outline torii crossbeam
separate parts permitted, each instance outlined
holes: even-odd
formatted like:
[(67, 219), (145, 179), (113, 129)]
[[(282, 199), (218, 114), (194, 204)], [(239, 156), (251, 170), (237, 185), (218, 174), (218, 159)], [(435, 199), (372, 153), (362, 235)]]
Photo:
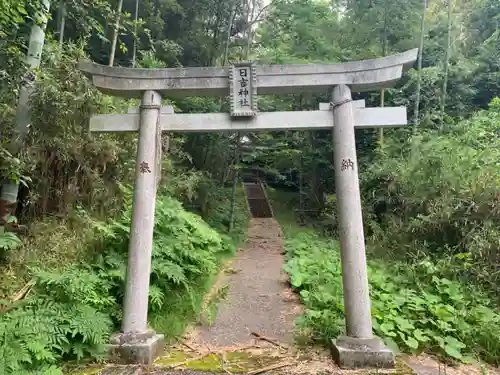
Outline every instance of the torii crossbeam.
[[(344, 368), (367, 367), (394, 367), (394, 355), (379, 338), (373, 336), (357, 162), (354, 131), (354, 127), (393, 127), (407, 124), (406, 107), (365, 108), (364, 101), (353, 101), (351, 91), (374, 90), (393, 86), (400, 78), (404, 70), (412, 66), (417, 57), (418, 50), (414, 49), (397, 55), (376, 59), (338, 64), (258, 65), (248, 62), (237, 63), (229, 67), (162, 69), (145, 69), (115, 68), (84, 62), (78, 67), (90, 77), (97, 88), (107, 94), (129, 98), (138, 97), (142, 99), (139, 109), (132, 109), (126, 114), (92, 116), (89, 130), (96, 132), (139, 132), (128, 267), (122, 331), (112, 338), (113, 347), (130, 362), (151, 363), (161, 345), (163, 337), (148, 329), (147, 322), (148, 300), (154, 218), (159, 135), (161, 131), (182, 132), (281, 130), (290, 129), (333, 129), (335, 175), (339, 222), (346, 330), (347, 335), (332, 341), (332, 352), (339, 365)], [(257, 113), (257, 94), (320, 92), (332, 89), (332, 103), (321, 103), (319, 111), (271, 112)], [(231, 114), (214, 113), (206, 114), (174, 114), (172, 107), (161, 107), (161, 95), (172, 97), (201, 96), (230, 96)]]
[[(173, 106), (162, 107), (160, 113), (160, 124), (162, 131), (173, 132), (229, 132), (246, 131), (253, 132), (257, 131), (302, 130), (306, 129), (315, 130), (333, 128), (330, 103), (320, 103), (320, 111), (264, 112), (254, 117), (237, 119), (233, 119), (224, 113), (174, 114)], [(354, 125), (357, 128), (394, 127), (405, 125), (407, 121), (406, 107), (385, 107), (383, 108), (355, 108), (354, 113)], [(139, 108), (131, 108), (128, 114), (116, 114), (92, 116), (90, 123), (90, 132), (138, 132), (140, 124)]]

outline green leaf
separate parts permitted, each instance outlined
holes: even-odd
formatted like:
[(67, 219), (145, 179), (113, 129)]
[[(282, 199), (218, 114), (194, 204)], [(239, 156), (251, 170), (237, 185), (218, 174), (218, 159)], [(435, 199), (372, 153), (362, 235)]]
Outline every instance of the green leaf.
[(3, 232), (5, 233), (0, 233), (0, 249), (7, 250), (13, 250), (21, 246), (22, 242), (16, 234), (9, 232)]
[(455, 338), (451, 336), (446, 336), (445, 339), (445, 343), (448, 345), (455, 347), (459, 349), (462, 349), (466, 347), (466, 345), (460, 341)]
[(384, 323), (380, 325), (380, 330), (385, 334), (383, 335), (394, 337), (396, 336), (396, 333), (393, 331), (394, 329), (395, 328), (393, 323), (391, 322), (384, 322)]
[(413, 331), (415, 328), (413, 324), (408, 320), (399, 316), (394, 318), (395, 323), (397, 324), (397, 328), (403, 331), (408, 332)]
[(447, 345), (446, 344), (444, 349), (447, 355), (451, 357), (456, 359), (461, 360), (463, 357), (459, 349), (453, 346)]
[(417, 330), (413, 331), (413, 334), (416, 339), (421, 342), (427, 342), (429, 341), (429, 337), (427, 337), (421, 329), (415, 329)]
[(418, 349), (419, 345), (418, 341), (416, 340), (412, 337), (407, 337), (407, 339), (403, 341), (407, 344), (409, 348), (414, 349)]

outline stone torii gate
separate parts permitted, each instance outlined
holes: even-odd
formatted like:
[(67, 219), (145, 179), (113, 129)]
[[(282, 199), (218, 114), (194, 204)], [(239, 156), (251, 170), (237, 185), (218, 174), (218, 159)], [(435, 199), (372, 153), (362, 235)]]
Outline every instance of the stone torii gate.
[[(413, 50), (383, 58), (337, 64), (259, 65), (250, 62), (241, 62), (228, 67), (146, 69), (111, 67), (84, 62), (79, 67), (102, 93), (127, 98), (141, 98), (140, 108), (131, 108), (127, 114), (97, 115), (90, 119), (90, 130), (94, 132), (139, 132), (137, 158), (127, 276), (122, 330), (112, 337), (112, 348), (130, 363), (151, 363), (162, 346), (163, 337), (148, 328), (147, 321), (148, 302), (159, 146), (161, 131), (175, 132), (246, 131), (300, 129), (333, 129), (336, 192), (338, 205), (345, 316), (347, 334), (332, 341), (332, 355), (339, 365), (345, 368), (394, 366), (394, 355), (372, 332), (372, 324), (355, 141), (354, 128), (389, 127), (407, 125), (406, 107), (365, 108), (364, 101), (353, 101), (351, 92), (374, 90), (393, 86), (401, 77), (404, 69), (410, 68), (416, 60), (418, 49)], [(318, 111), (270, 112), (257, 113), (257, 94), (323, 92), (332, 91), (332, 103), (321, 103)], [(230, 96), (231, 113), (175, 114), (171, 106), (161, 107), (162, 94), (174, 98), (190, 96)]]

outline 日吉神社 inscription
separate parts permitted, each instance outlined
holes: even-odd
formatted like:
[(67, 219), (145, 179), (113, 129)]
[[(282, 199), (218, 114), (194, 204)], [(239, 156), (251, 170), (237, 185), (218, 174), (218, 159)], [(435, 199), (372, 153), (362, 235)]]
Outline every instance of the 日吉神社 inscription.
[[(236, 63), (229, 67), (150, 69), (115, 68), (84, 62), (79, 67), (103, 93), (128, 98), (141, 98), (140, 108), (131, 108), (127, 114), (97, 115), (90, 119), (90, 130), (94, 132), (139, 132), (137, 159), (127, 277), (122, 328), (112, 339), (113, 348), (130, 362), (151, 363), (162, 342), (162, 336), (149, 329), (147, 323), (148, 299), (157, 176), (159, 137), (162, 131), (177, 132), (252, 131), (298, 129), (332, 129), (336, 188), (339, 221), (346, 335), (332, 341), (332, 353), (340, 367), (390, 367), (394, 365), (394, 355), (379, 338), (373, 336), (364, 238), (354, 128), (390, 127), (407, 125), (406, 107), (365, 108), (364, 101), (352, 101), (352, 91), (374, 90), (392, 86), (400, 79), (403, 72), (415, 62), (418, 50), (414, 49), (397, 55), (376, 59), (337, 64), (260, 65), (250, 62)], [(318, 111), (257, 112), (257, 94), (321, 92), (331, 90), (331, 103), (321, 103)], [(231, 113), (175, 114), (172, 107), (161, 107), (162, 94), (170, 97), (203, 96), (229, 96)]]
[(235, 117), (250, 116), (255, 116), (257, 110), (256, 101), (256, 76), (254, 64), (251, 62), (242, 62), (233, 65), (230, 69), (229, 74), (230, 102), (231, 116)]

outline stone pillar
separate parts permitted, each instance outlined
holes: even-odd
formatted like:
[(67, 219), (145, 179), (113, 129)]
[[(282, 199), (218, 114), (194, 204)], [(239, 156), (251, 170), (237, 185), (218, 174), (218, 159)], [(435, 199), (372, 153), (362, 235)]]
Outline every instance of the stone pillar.
[(345, 85), (338, 85), (333, 90), (332, 96), (333, 114), (333, 133), (336, 197), (338, 209), (344, 300), (344, 306), (347, 336), (341, 337), (332, 341), (332, 353), (340, 367), (347, 368), (370, 367), (394, 367), (394, 356), (392, 352), (383, 346), (383, 342), (372, 334), (372, 326), (367, 268), (359, 183), (354, 128), (354, 108), (350, 88)]
[(142, 363), (151, 364), (154, 358), (163, 345), (163, 335), (158, 335), (147, 327), (147, 318), (149, 289), (155, 209), (157, 156), (157, 123), (159, 119), (161, 103), (161, 96), (156, 91), (144, 91), (140, 108), (140, 124), (136, 166), (136, 176), (134, 189), (130, 238), (129, 245), (128, 264), (124, 305), (122, 332), (112, 337), (112, 345), (114, 349), (126, 363)]

